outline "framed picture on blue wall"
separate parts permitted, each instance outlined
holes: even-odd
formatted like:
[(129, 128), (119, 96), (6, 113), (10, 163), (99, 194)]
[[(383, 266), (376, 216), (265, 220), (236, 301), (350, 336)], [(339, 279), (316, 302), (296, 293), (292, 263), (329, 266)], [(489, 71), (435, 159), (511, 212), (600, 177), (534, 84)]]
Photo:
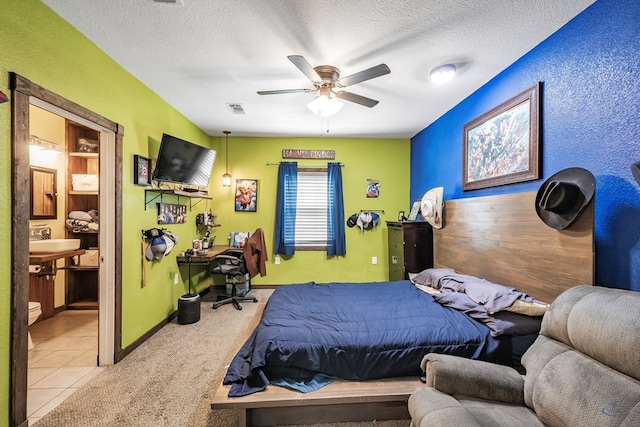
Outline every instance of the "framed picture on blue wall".
[(463, 191), (470, 190), (538, 179), (539, 175), (539, 132), (539, 99), (540, 83), (536, 84), (510, 99), (466, 124), (463, 129)]

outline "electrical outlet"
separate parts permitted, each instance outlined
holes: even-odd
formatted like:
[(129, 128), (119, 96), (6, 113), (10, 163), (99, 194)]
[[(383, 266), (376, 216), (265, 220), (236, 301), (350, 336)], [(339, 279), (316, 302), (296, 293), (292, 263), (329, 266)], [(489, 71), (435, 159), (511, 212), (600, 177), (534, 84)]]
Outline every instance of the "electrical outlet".
[(174, 285), (177, 285), (179, 282), (179, 277), (178, 273), (175, 273), (174, 276)]
[(377, 264), (378, 260), (376, 256), (373, 256), (372, 259), (372, 264), (375, 265)]
[(276, 265), (280, 265), (280, 257), (276, 255), (274, 259), (275, 266)]

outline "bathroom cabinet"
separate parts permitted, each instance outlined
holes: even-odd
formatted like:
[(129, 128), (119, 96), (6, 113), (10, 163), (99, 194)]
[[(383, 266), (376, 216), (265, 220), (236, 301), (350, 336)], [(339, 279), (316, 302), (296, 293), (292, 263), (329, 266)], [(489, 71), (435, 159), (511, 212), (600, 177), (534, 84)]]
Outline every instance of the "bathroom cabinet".
[[(51, 276), (37, 276), (34, 274), (29, 274), (29, 301), (40, 303), (42, 313), (38, 319), (40, 321), (53, 317), (55, 313), (54, 301), (55, 295), (55, 287), (54, 278)], [(51, 270), (56, 262), (55, 260), (41, 263), (40, 265), (47, 270)]]
[(66, 199), (67, 221), (66, 234), (68, 238), (75, 238), (81, 240), (80, 248), (87, 250), (87, 254), (67, 260), (66, 299), (66, 309), (98, 309), (99, 269), (96, 256), (87, 256), (97, 252), (99, 247), (99, 233), (97, 229), (77, 224), (70, 224), (69, 212), (85, 212), (94, 211), (99, 212), (99, 156), (98, 147), (99, 135), (98, 131), (85, 127), (67, 119), (66, 129), (67, 147), (67, 195)]

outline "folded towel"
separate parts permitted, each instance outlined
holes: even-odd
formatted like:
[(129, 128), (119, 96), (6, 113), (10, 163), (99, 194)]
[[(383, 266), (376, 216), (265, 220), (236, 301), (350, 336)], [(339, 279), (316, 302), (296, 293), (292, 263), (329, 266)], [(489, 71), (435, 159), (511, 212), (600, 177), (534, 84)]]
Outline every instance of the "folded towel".
[(88, 222), (92, 222), (93, 220), (92, 216), (87, 212), (81, 211), (70, 211), (68, 217), (69, 219), (76, 220), (84, 221)]

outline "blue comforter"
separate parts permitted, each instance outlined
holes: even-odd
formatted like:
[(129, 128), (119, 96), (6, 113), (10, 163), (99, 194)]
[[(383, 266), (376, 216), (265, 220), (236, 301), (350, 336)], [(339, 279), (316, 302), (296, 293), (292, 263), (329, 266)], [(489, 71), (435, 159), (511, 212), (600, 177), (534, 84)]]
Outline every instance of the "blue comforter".
[(224, 384), (231, 384), (229, 396), (240, 396), (264, 390), (269, 383), (295, 383), (302, 384), (298, 389), (313, 389), (315, 383), (319, 387), (332, 378), (364, 380), (388, 377), (420, 375), (420, 360), (429, 352), (445, 353), (477, 359), (491, 360), (499, 356), (499, 342), (491, 337), (489, 329), (459, 311), (441, 305), (407, 281), (396, 282), (307, 284), (281, 286), (274, 291), (265, 308), (261, 322), (234, 358), (224, 379)]

